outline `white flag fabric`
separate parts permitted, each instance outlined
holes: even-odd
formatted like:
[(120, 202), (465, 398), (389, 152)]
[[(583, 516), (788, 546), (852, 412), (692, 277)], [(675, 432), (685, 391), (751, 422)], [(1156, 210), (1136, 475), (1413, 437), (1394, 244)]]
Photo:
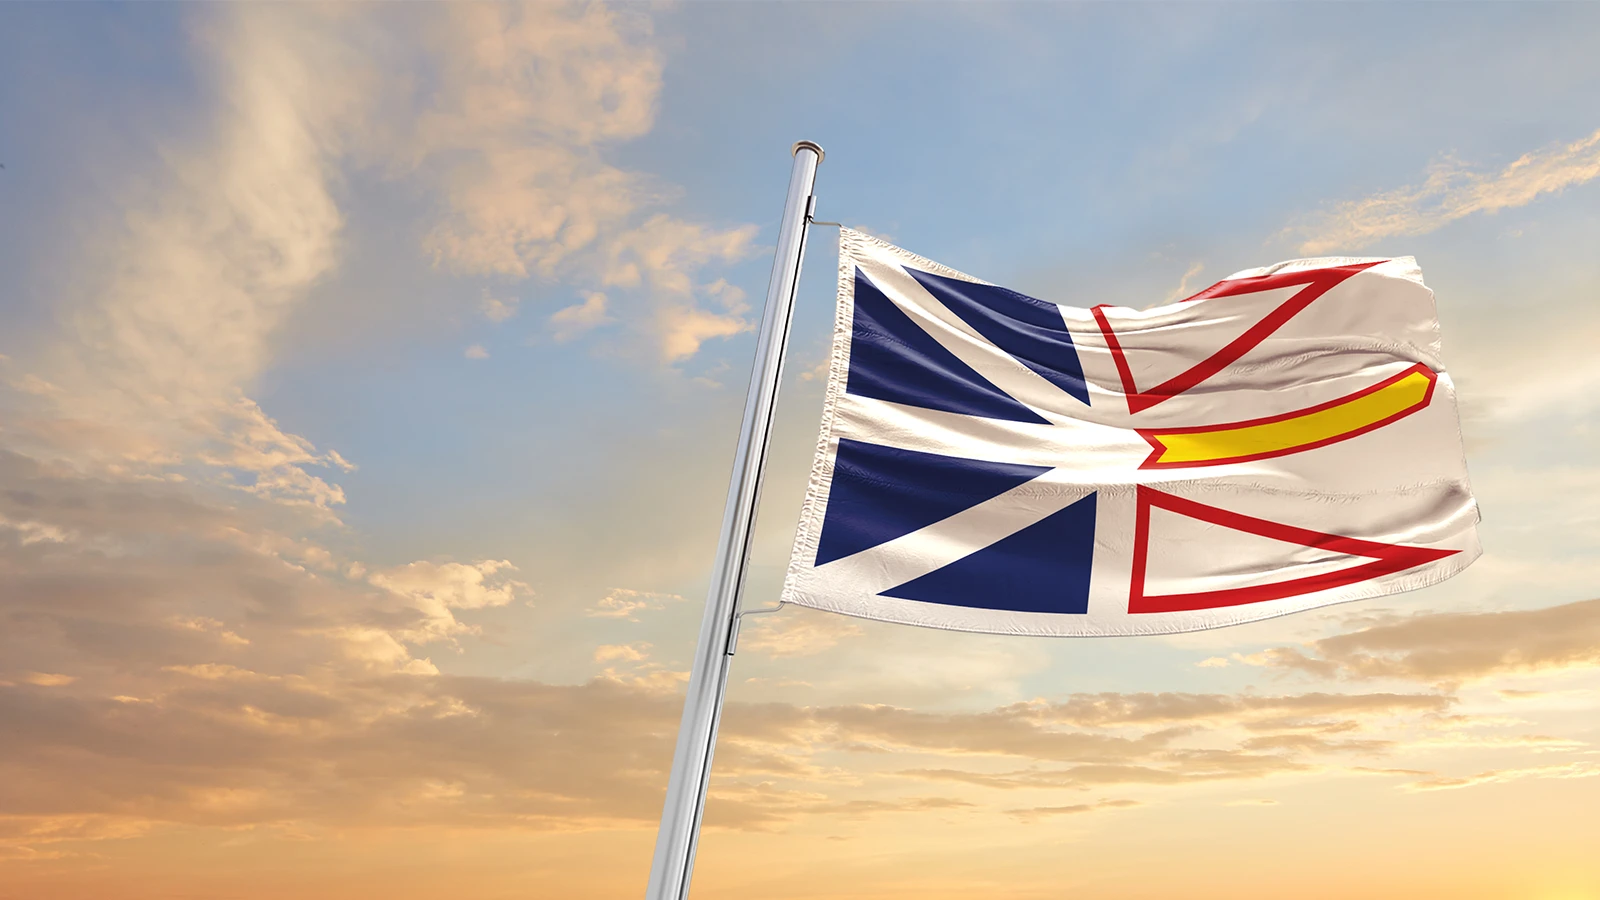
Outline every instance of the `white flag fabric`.
[(1217, 627), (1432, 585), (1464, 569), (1480, 554), (1453, 385), (1442, 363), (1434, 299), (1413, 259), (1310, 259), (1242, 271), (1186, 300), (1150, 309), (1065, 307), (980, 281), (863, 234), (843, 229), (837, 315), (819, 444), (783, 592), (784, 602), (886, 621), (968, 631), (1046, 635), (1152, 634)]

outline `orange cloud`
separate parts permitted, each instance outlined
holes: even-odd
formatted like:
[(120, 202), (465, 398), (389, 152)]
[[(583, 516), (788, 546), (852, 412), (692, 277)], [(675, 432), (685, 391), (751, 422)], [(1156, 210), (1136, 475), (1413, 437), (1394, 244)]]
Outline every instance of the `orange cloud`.
[(1428, 614), (1373, 626), (1311, 643), (1309, 653), (1293, 647), (1275, 648), (1261, 658), (1262, 666), (1304, 671), (1314, 675), (1359, 679), (1394, 678), (1429, 683), (1460, 683), (1501, 675), (1600, 666), (1600, 600), (1588, 600), (1531, 610)]
[(1423, 183), (1344, 203), (1285, 233), (1300, 237), (1300, 251), (1310, 256), (1359, 249), (1386, 237), (1426, 234), (1467, 216), (1527, 205), (1543, 195), (1555, 193), (1600, 177), (1600, 130), (1584, 138), (1526, 153), (1497, 173), (1478, 173), (1450, 158), (1431, 166)]

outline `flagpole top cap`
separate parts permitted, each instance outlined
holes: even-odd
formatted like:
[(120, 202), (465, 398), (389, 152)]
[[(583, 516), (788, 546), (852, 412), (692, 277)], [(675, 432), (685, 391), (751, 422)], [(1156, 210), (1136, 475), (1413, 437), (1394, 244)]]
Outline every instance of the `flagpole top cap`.
[(792, 154), (798, 154), (801, 149), (805, 148), (813, 150), (817, 155), (819, 164), (824, 159), (825, 155), (823, 148), (815, 142), (803, 140), (795, 143), (792, 149)]

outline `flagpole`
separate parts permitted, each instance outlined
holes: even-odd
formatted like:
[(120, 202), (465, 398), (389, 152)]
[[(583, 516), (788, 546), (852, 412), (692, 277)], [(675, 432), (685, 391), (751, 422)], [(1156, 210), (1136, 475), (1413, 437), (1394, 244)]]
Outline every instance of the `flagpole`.
[(683, 900), (687, 898), (729, 668), (738, 609), (770, 433), (775, 400), (784, 360), (791, 316), (813, 204), (816, 169), (824, 154), (820, 146), (808, 140), (794, 144), (792, 169), (756, 351), (713, 573), (692, 668), (646, 896), (648, 900)]

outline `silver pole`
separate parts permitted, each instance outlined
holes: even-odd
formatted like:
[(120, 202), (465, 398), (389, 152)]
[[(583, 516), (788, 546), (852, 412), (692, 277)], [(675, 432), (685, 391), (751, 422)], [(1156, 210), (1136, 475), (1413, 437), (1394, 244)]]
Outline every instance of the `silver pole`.
[(715, 564), (687, 692), (647, 893), (647, 900), (686, 900), (688, 892), (732, 651), (731, 646), (770, 434), (775, 398), (782, 371), (791, 316), (805, 245), (816, 171), (824, 153), (818, 144), (802, 140), (793, 147), (793, 164), (745, 408)]

